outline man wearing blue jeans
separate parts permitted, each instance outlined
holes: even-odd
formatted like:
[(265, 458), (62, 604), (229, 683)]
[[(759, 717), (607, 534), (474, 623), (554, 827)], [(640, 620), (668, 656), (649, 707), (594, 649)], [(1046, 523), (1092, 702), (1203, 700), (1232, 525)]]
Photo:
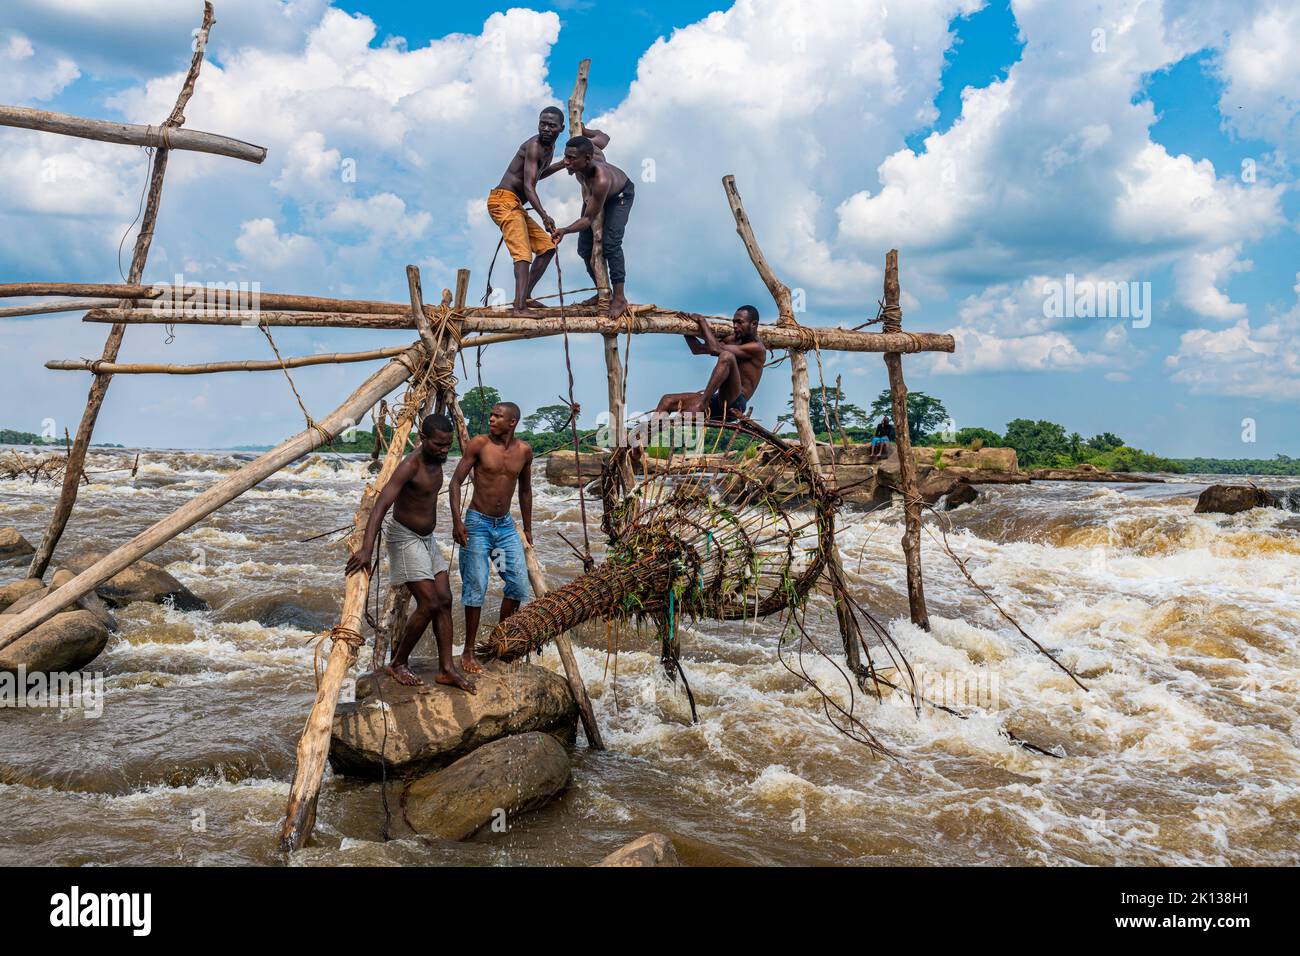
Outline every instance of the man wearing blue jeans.
[[(531, 482), (532, 448), (514, 435), (521, 414), (517, 404), (502, 401), (491, 408), (488, 434), (471, 438), (452, 477), (449, 491), (454, 540), (460, 545), (459, 565), (462, 582), (462, 602), (465, 613), (465, 634), (461, 665), (466, 673), (482, 672), (475, 655), (475, 645), (491, 567), (495, 567), (505, 587), (498, 621), (507, 619), (530, 595), (524, 551), (509, 508), (517, 486), (524, 535), (530, 546), (532, 501)], [(472, 471), (474, 489), (468, 512), (461, 518), (461, 485)]]

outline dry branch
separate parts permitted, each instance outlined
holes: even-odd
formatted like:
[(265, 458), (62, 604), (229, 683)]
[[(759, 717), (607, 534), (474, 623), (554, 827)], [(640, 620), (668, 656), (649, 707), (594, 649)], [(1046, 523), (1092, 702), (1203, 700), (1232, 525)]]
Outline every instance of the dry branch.
[(267, 157), (266, 148), (228, 137), (206, 132), (161, 126), (130, 124), (84, 118), (67, 114), (14, 106), (0, 106), (0, 125), (58, 134), (105, 142), (165, 149), (178, 149), (219, 155), (259, 164)]

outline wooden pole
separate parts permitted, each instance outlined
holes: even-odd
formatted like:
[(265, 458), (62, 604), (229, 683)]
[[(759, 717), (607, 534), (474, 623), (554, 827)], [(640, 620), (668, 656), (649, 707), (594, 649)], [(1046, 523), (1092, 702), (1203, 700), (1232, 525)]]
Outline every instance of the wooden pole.
[(136, 536), (132, 540), (109, 553), (61, 587), (19, 614), (0, 616), (0, 648), (4, 647), (30, 629), (47, 620), (135, 562), (290, 463), (331, 440), (363, 416), (374, 405), (403, 381), (426, 355), (418, 343), (401, 356), (374, 373), (330, 415), (260, 456)]
[[(920, 555), (921, 501), (916, 489), (916, 468), (911, 446), (907, 405), (907, 389), (903, 375), (901, 355), (895, 352), (887, 352), (883, 357), (887, 368), (893, 407), (900, 478), (905, 510), (905, 530), (902, 541), (906, 564), (908, 599), (912, 623), (928, 631), (930, 627), (924, 593)], [(884, 326), (887, 333), (898, 333), (901, 329), (900, 287), (898, 273), (898, 250), (892, 249), (886, 255), (884, 283)]]
[[(933, 333), (873, 333), (830, 327), (777, 325), (760, 325), (757, 336), (770, 350), (818, 348), (829, 351), (870, 352), (953, 352), (955, 345), (952, 335)], [(568, 333), (616, 334), (623, 330), (638, 334), (698, 335), (694, 313), (664, 309), (635, 307), (632, 318), (616, 322), (590, 309), (577, 310), (576, 315), (566, 309)], [(258, 321), (270, 327), (339, 328), (382, 330), (409, 330), (415, 328), (408, 305), (398, 314), (267, 311), (258, 312)], [(83, 320), (91, 323), (160, 324), (236, 326), (248, 324), (248, 314), (157, 309), (91, 310)], [(523, 338), (563, 333), (560, 318), (517, 319), (493, 310), (468, 309), (460, 324), (463, 332), (519, 334)], [(707, 315), (718, 336), (732, 334), (731, 321)]]
[[(86, 457), (97, 419), (111, 381), (111, 376), (100, 374), (93, 380), (74, 443), (69, 451), (60, 495), (40, 544), (35, 551), (28, 569), (28, 577), (39, 579), (43, 577), (75, 504)], [(142, 222), (135, 242), (128, 280), (133, 285), (140, 282), (151, 245), (170, 151), (163, 142), (155, 153)], [(162, 125), (163, 138), (169, 141), (184, 121), (184, 110), (192, 94), (202, 63), (209, 33), (214, 21), (212, 3), (205, 2), (202, 23), (196, 36), (193, 55), (187, 75), (172, 111)], [(108, 335), (101, 357), (106, 363), (116, 361), (126, 326), (116, 322)], [(125, 308), (129, 301), (120, 303)]]
[(466, 307), (470, 278), (470, 270), (466, 268), (462, 268), (457, 271), (456, 287), (453, 308), (457, 312), (463, 311)]
[[(279, 845), (286, 852), (302, 848), (314, 825), (317, 800), (329, 747), (330, 736), (341, 687), (361, 645), (365, 606), (370, 580), (369, 569), (363, 569), (346, 577), (345, 595), (339, 623), (332, 633), (332, 643), (324, 674), (319, 680), (316, 697), (296, 749), (296, 766)], [(353, 531), (348, 540), (348, 551), (356, 552), (364, 539), (365, 530), (380, 494), (405, 455), (406, 443), (428, 391), (432, 386), (431, 376), (419, 374), (412, 378), (380, 471), (366, 487), (354, 519)], [(424, 353), (427, 362), (434, 353), (426, 347)], [(420, 364), (422, 374), (426, 365)]]
[[(779, 313), (778, 326), (797, 328), (790, 290), (777, 276), (761, 250), (745, 210), (733, 175), (723, 176), (723, 186), (736, 223), (736, 229), (755, 267), (773, 298)], [(793, 416), (800, 442), (807, 458), (816, 471), (820, 466), (816, 435), (811, 424), (808, 368), (805, 353), (800, 349), (791, 349), (789, 353), (792, 381)], [(836, 599), (835, 608), (847, 661), (856, 675), (861, 667), (861, 655), (858, 643), (858, 631), (849, 608)], [(833, 545), (828, 551), (828, 562), (832, 579), (845, 580), (838, 548)], [(833, 544), (834, 530), (832, 526), (829, 531)]]
[(187, 375), (234, 372), (279, 371), (283, 368), (307, 367), (325, 364), (344, 364), (371, 361), (393, 357), (406, 351), (411, 346), (403, 345), (352, 353), (335, 353), (285, 358), (283, 362), (276, 360), (245, 360), (184, 365), (160, 363), (104, 363), (82, 359), (72, 360), (52, 360), (45, 363), (46, 369), (68, 371), (88, 371), (103, 374), (158, 374)]
[(111, 307), (117, 305), (117, 300), (97, 298), (66, 300), (58, 302), (23, 305), (0, 308), (0, 318), (4, 318), (63, 313), (70, 312), (83, 312), (91, 309)]
[[(611, 294), (607, 267), (603, 254), (602, 238), (603, 234), (603, 210), (599, 210), (592, 221), (593, 242), (592, 249), (592, 269), (595, 274), (598, 300), (607, 302)], [(568, 103), (570, 132), (571, 136), (585, 135), (585, 126), (583, 122), (584, 105), (591, 60), (587, 58), (580, 61), (574, 88)], [(581, 190), (584, 206), (589, 196), (589, 189), (584, 185)]]
[[(583, 680), (568, 632), (562, 630), (554, 638), (569, 685), (577, 704), (589, 747), (599, 750), (606, 749), (594, 714), (594, 710)], [(516, 531), (524, 547), (525, 559), (534, 599), (541, 598), (550, 590), (532, 544), (527, 541), (516, 521)]]
[[(262, 163), (267, 155), (267, 148), (212, 133), (168, 127), (137, 125), (83, 118), (67, 114), (14, 106), (0, 106), (0, 125), (34, 130), (117, 144), (194, 151), (224, 156), (256, 164)], [(207, 37), (201, 34), (201, 41)]]

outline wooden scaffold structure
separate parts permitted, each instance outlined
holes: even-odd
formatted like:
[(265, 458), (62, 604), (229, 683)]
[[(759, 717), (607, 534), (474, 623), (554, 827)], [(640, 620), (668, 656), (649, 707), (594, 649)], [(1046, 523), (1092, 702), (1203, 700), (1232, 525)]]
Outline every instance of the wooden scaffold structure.
[[(61, 492), (28, 574), (42, 577), (73, 509), (96, 419), (114, 374), (183, 375), (286, 370), (319, 365), (384, 360), (337, 408), (210, 487), (21, 612), (0, 618), (0, 649), (72, 604), (144, 556), (302, 456), (331, 442), (395, 390), (406, 385), (379, 472), (365, 487), (347, 545), (357, 547), (380, 491), (406, 452), (408, 437), (422, 415), (434, 409), (451, 415), (463, 448), (470, 437), (457, 398), (454, 360), (465, 349), (562, 334), (597, 335), (604, 341), (611, 429), (621, 434), (627, 382), (617, 336), (696, 333), (697, 314), (648, 305), (633, 305), (616, 321), (604, 316), (609, 290), (597, 232), (594, 255), (600, 305), (550, 308), (542, 319), (519, 318), (491, 305), (468, 306), (469, 270), (463, 268), (437, 305), (425, 304), (419, 269), (407, 266), (408, 302), (365, 301), (261, 292), (257, 311), (158, 304), (160, 288), (142, 283), (170, 151), (198, 150), (260, 163), (267, 150), (214, 134), (182, 129), (185, 105), (193, 93), (214, 19), (211, 3), (206, 2), (191, 64), (174, 109), (159, 127), (132, 126), (0, 106), (0, 124), (154, 148), (146, 207), (126, 283), (25, 283), (0, 286), (0, 297), (69, 298), (0, 310), (6, 316), (88, 309), (83, 321), (111, 325), (100, 360), (50, 360), (49, 369), (87, 371), (93, 376), (87, 404), (63, 471)], [(732, 175), (721, 184), (744, 249), (775, 302), (778, 320), (757, 330), (766, 348), (789, 353), (797, 445), (788, 445), (750, 422), (741, 426), (766, 444), (801, 483), (791, 493), (814, 503), (816, 539), (802, 564), (785, 568), (788, 594), (764, 586), (763, 614), (790, 608), (821, 580), (832, 595), (846, 661), (861, 685), (872, 677), (871, 661), (863, 662), (864, 637), (834, 541), (834, 492), (818, 476), (820, 454), (810, 417), (809, 351), (875, 352), (884, 355), (893, 403), (905, 521), (903, 540), (911, 621), (928, 630), (920, 556), (921, 504), (909, 438), (902, 354), (955, 350), (952, 336), (902, 330), (897, 251), (887, 253), (881, 332), (807, 325), (797, 321), (789, 287), (780, 281), (760, 248)], [(622, 516), (605, 524), (631, 567), (659, 556), (667, 562), (653, 575), (631, 576), (680, 589), (684, 575), (699, 583), (681, 610), (712, 617), (745, 614), (744, 588), (760, 586), (724, 561), (711, 533), (700, 547), (657, 552), (644, 542), (666, 542), (678, 521), (694, 520), (689, 509), (771, 493), (739, 473), (720, 483), (700, 474), (698, 465), (679, 472), (670, 493), (663, 479), (638, 482), (625, 455), (614, 454), (605, 476), (606, 515)], [(182, 365), (119, 362), (118, 355), (127, 326), (151, 323), (198, 325), (256, 325), (270, 338), (271, 327), (414, 330), (418, 337), (408, 345), (349, 353), (258, 360)], [(487, 638), (485, 652), (509, 658), (530, 641), (554, 640), (580, 713), (589, 747), (604, 746), (568, 633), (579, 619), (620, 614), (612, 601), (630, 590), (609, 582), (630, 579), (625, 568), (608, 565), (561, 589), (546, 603), (550, 587), (531, 545), (521, 536), (538, 613), (517, 615)], [(297, 750), (297, 764), (280, 839), (283, 850), (301, 848), (311, 832), (340, 690), (364, 640), (364, 612), (371, 574), (365, 570), (347, 578), (339, 623), (324, 636), (332, 643)], [(410, 596), (404, 585), (389, 590), (375, 635), (375, 662), (403, 625)], [(583, 60), (569, 105), (570, 128), (580, 134), (589, 62)], [(735, 532), (750, 542), (742, 549), (751, 565), (761, 551), (742, 519)], [(775, 532), (793, 556), (802, 530), (787, 524)], [(665, 520), (654, 492), (672, 499), (673, 520)], [(642, 604), (644, 611), (663, 625), (664, 607)], [(575, 456), (578, 436), (570, 373)], [(728, 334), (729, 324), (712, 321), (718, 336)], [(543, 620), (545, 608), (561, 609)]]

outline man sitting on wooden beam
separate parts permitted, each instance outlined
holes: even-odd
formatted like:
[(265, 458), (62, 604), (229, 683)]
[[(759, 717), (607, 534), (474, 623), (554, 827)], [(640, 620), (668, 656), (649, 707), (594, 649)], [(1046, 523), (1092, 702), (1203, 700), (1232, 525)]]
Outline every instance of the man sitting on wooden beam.
[(717, 362), (703, 391), (664, 394), (655, 410), (659, 413), (708, 413), (709, 420), (723, 422), (744, 412), (753, 399), (763, 372), (766, 356), (766, 348), (757, 336), (759, 313), (753, 305), (743, 305), (733, 314), (733, 333), (720, 342), (705, 317), (698, 316), (699, 337), (688, 335), (684, 337), (692, 354), (717, 356)]
[(565, 234), (579, 233), (578, 252), (594, 285), (597, 281), (593, 265), (594, 236), (593, 223), (603, 209), (602, 238), (602, 252), (606, 263), (611, 291), (608, 314), (611, 319), (620, 318), (629, 306), (624, 293), (626, 270), (622, 246), (625, 229), (635, 196), (634, 185), (625, 172), (606, 161), (598, 146), (608, 144), (608, 135), (590, 130), (597, 140), (582, 135), (571, 138), (565, 146), (563, 162), (570, 175), (575, 175), (587, 190), (587, 197), (581, 217), (565, 228), (552, 231), (551, 239), (557, 246)]
[[(489, 193), (487, 204), (489, 215), (501, 230), (505, 244), (514, 264), (515, 292), (512, 310), (514, 315), (529, 318), (538, 317), (532, 309), (544, 307), (530, 296), (555, 255), (555, 245), (550, 235), (556, 230), (554, 222), (544, 209), (536, 191), (536, 183), (563, 168), (563, 162), (551, 163), (557, 138), (564, 125), (564, 115), (557, 107), (547, 107), (540, 113), (537, 134), (521, 144), (497, 187)], [(542, 220), (539, 226), (524, 210), (524, 201), (531, 204)]]
[(453, 654), (452, 602), (447, 565), (434, 538), (438, 494), (443, 484), (443, 467), (452, 445), (453, 425), (444, 414), (426, 416), (421, 425), (419, 446), (402, 460), (380, 494), (368, 521), (361, 549), (351, 555), (344, 570), (348, 576), (371, 566), (376, 535), (391, 505), (394, 515), (384, 526), (390, 561), (390, 588), (405, 583), (417, 602), (400, 642), (394, 648), (386, 672), (399, 683), (413, 687), (424, 682), (409, 669), (409, 656), (432, 620), (438, 648), (439, 670), (435, 682), (475, 693), (476, 687), (457, 667)]

